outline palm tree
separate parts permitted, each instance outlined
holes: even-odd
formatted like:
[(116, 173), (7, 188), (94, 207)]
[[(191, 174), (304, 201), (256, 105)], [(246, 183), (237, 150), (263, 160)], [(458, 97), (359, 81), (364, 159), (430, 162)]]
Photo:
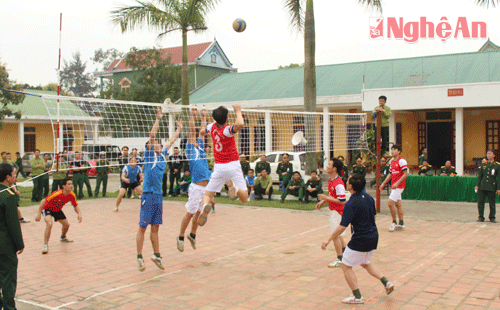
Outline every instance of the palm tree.
[[(284, 0), (285, 9), (289, 12), (291, 24), (300, 32), (304, 32), (304, 52), (305, 57), (304, 70), (304, 106), (306, 112), (316, 112), (316, 85), (315, 62), (315, 28), (313, 4), (314, 0)], [(308, 143), (309, 149), (316, 150), (315, 132), (314, 131), (316, 119), (312, 116), (306, 117), (305, 119), (306, 137)], [(307, 169), (307, 173), (316, 169), (317, 163), (315, 153), (309, 151), (306, 156)], [(382, 10), (381, 0), (357, 0), (358, 3), (367, 7), (371, 7), (377, 9), (380, 13)], [(493, 1), (500, 1), (498, 0), (490, 0)]]
[(480, 6), (484, 6), (488, 8), (489, 8), (490, 4), (494, 9), (496, 5), (500, 4), (500, 0), (475, 0), (475, 3)]
[(173, 31), (181, 30), (182, 34), (183, 49), (182, 66), (182, 73), (181, 96), (183, 105), (189, 105), (189, 81), (188, 70), (187, 47), (187, 32), (192, 31), (199, 32), (207, 29), (205, 19), (208, 12), (211, 11), (220, 0), (158, 0), (142, 1), (136, 0), (138, 5), (134, 6), (123, 6), (111, 12), (112, 22), (121, 26), (122, 32), (146, 26), (150, 29), (159, 31), (158, 39)]

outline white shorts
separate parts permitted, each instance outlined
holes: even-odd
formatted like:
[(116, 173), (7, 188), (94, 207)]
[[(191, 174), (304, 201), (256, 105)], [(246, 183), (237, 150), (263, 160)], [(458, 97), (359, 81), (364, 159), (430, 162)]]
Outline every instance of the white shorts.
[(404, 189), (405, 188), (395, 188), (397, 189), (392, 189), (390, 194), (389, 199), (396, 202), (400, 200), (402, 200), (402, 196), (401, 196)]
[[(330, 210), (329, 220), (330, 226), (330, 230), (332, 234), (333, 232), (340, 224), (342, 217), (336, 210)], [(340, 235), (345, 235), (346, 230)]]
[(355, 267), (361, 265), (368, 265), (373, 255), (375, 250), (374, 250), (367, 252), (362, 252), (356, 251), (351, 249), (347, 246), (343, 254), (342, 263), (346, 265), (351, 267)]
[(203, 207), (202, 202), (203, 197), (206, 189), (206, 187), (201, 186), (194, 183), (191, 183), (189, 187), (189, 197), (187, 202), (185, 206), (187, 210), (188, 213), (193, 214), (194, 214), (199, 211), (201, 212)]
[(240, 160), (228, 163), (222, 164), (214, 164), (214, 171), (211, 176), (208, 184), (206, 190), (210, 192), (220, 192), (223, 187), (228, 180), (233, 180), (234, 184), (238, 189), (247, 190), (246, 182), (244, 179), (243, 173), (241, 167)]

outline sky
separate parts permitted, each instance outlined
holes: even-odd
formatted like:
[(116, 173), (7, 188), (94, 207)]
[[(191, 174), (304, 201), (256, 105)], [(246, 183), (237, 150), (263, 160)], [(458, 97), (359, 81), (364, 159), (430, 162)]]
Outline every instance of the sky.
[[(87, 71), (91, 72), (97, 69), (90, 59), (96, 50), (114, 48), (127, 53), (131, 47), (145, 48), (152, 47), (173, 47), (182, 45), (181, 32), (174, 32), (158, 41), (156, 33), (146, 27), (125, 33), (111, 22), (110, 11), (120, 6), (135, 4), (133, 0), (93, 0), (79, 1), (57, 0), (1, 0), (0, 21), (0, 62), (6, 63), (11, 80), (36, 86), (57, 82), (57, 73), (59, 42), (59, 14), (63, 13), (62, 30), (62, 60), (70, 61), (74, 52), (80, 52), (83, 60), (87, 62)], [(383, 14), (364, 8), (354, 0), (337, 1), (327, 0), (315, 0), (316, 64), (321, 65), (383, 59), (401, 58), (477, 51), (487, 39), (451, 38), (443, 42), (439, 39), (421, 39), (414, 43), (386, 37), (382, 40), (370, 40), (369, 35), (369, 17), (400, 18), (405, 22), (418, 21), (422, 16), (437, 25), (442, 17), (446, 17), (454, 30), (459, 17), (466, 17), (470, 27), (473, 21), (486, 22), (488, 38), (500, 46), (500, 8), (481, 8), (471, 0), (421, 0), (417, 1), (401, 0), (383, 0)], [(188, 45), (217, 40), (234, 67), (240, 72), (277, 69), (278, 66), (304, 62), (303, 35), (290, 26), (288, 11), (284, 10), (283, 0), (221, 0), (214, 10), (207, 16), (208, 31), (200, 34), (188, 33)], [(242, 17), (247, 23), (247, 29), (240, 34), (232, 30), (232, 21)]]

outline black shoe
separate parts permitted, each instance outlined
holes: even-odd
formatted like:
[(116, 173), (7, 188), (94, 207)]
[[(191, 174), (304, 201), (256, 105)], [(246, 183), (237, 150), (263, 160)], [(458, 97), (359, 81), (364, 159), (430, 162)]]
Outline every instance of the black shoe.
[(216, 197), (220, 197), (222, 195), (220, 193), (216, 193)]
[(496, 220), (494, 219), (490, 219), (491, 224), (492, 223), (496, 223)]
[(483, 219), (480, 218), (476, 221), (479, 222), (484, 222), (485, 221), (483, 217)]
[(262, 196), (258, 195), (256, 195), (255, 198), (255, 200), (261, 200), (264, 198)]

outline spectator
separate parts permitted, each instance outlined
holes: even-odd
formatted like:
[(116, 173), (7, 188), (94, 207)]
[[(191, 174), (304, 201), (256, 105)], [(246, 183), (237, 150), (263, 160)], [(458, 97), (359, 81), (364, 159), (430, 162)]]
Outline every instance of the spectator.
[(43, 157), (44, 162), (43, 167), (44, 173), (41, 178), (42, 178), (43, 197), (47, 197), (49, 193), (49, 173), (51, 170), (52, 164), (48, 162), (49, 156), (49, 155), (47, 152)]
[(249, 169), (248, 171), (248, 175), (245, 178), (245, 179), (247, 186), (249, 198), (251, 196), (252, 191), (254, 191), (255, 182), (257, 178), (254, 174), (254, 170), (253, 169)]
[[(322, 186), (322, 182), (320, 178), (318, 178), (317, 173), (316, 171), (312, 171), (311, 174), (311, 178), (306, 182), (305, 187), (305, 202), (309, 204), (309, 196), (313, 197), (314, 198), (318, 198), (318, 194), (322, 194), (323, 192)], [(318, 201), (319, 203), (319, 198)]]
[(266, 169), (262, 169), (261, 171), (261, 175), (256, 179), (255, 184), (254, 190), (255, 192), (255, 199), (260, 200), (264, 198), (261, 196), (265, 194), (268, 195), (268, 200), (271, 200), (273, 191), (272, 184), (272, 180), (271, 176), (267, 174), (267, 170)]
[(57, 160), (54, 160), (52, 164), (52, 169), (54, 172), (53, 176), (53, 180), (51, 192), (54, 192), (60, 189), (62, 189), (62, 182), (66, 177), (68, 166), (65, 155), (60, 154), (59, 159), (59, 164), (57, 164)]
[(428, 161), (427, 149), (425, 146), (423, 149), (422, 147), (421, 155), (419, 157), (419, 166), (422, 166), (424, 161)]
[[(379, 96), (379, 106), (376, 107), (373, 112), (373, 120), (376, 122), (377, 113), (377, 112), (381, 112), (381, 133), (382, 139), (381, 152), (383, 156), (388, 151), (389, 129), (389, 119), (392, 113), (390, 108), (386, 105), (387, 97), (385, 96)], [(375, 136), (377, 132), (376, 126), (375, 122), (374, 130), (375, 128)]]
[(174, 147), (174, 154), (169, 156), (168, 160), (169, 160), (168, 164), (169, 170), (169, 185), (170, 183), (169, 191), (169, 195), (173, 195), (174, 184), (180, 180), (181, 176), (181, 171), (183, 167), (185, 159), (184, 155), (180, 155), (180, 151), (178, 147)]
[[(12, 161), (12, 156), (10, 152), (8, 152), (7, 154), (6, 152), (7, 159), (9, 163), (13, 163), (11, 165), (14, 167), (16, 175), (19, 171), (19, 168), (20, 170), (18, 163), (17, 165), (17, 161), (15, 162)], [(22, 166), (22, 160), (21, 162), (21, 168)]]
[(74, 155), (74, 161), (69, 165), (73, 171), (73, 177), (74, 191), (77, 196), (77, 199), (84, 199), (83, 188), (84, 182), (86, 185), (89, 197), (92, 197), (92, 192), (90, 186), (88, 182), (88, 175), (86, 183), (85, 180), (85, 176), (87, 175), (88, 165), (86, 162), (81, 159), (81, 152), (76, 151)]
[(451, 161), (449, 160), (447, 160), (445, 164), (445, 166), (442, 166), (439, 172), (439, 175), (442, 176), (454, 176), (456, 175), (456, 171), (454, 166), (451, 165)]
[(286, 188), (292, 176), (293, 172), (293, 164), (289, 162), (289, 155), (286, 153), (282, 155), (282, 157), (283, 161), (279, 162), (276, 172), (278, 174), (280, 183), (283, 188)]
[(18, 177), (19, 173), (21, 173), (22, 177), (25, 178), (27, 177), (25, 173), (24, 174), (24, 170), (22, 162), (22, 158), (20, 154), (20, 152), (16, 152), (16, 156), (17, 158), (15, 163), (17, 164), (19, 170), (17, 171), (16, 178)]
[(190, 170), (185, 170), (184, 174), (178, 181), (173, 193), (173, 197), (174, 197), (178, 196), (181, 192), (182, 191), (189, 195), (189, 192), (188, 192), (190, 184), (191, 184), (191, 179)]
[(366, 176), (366, 167), (363, 165), (362, 160), (361, 158), (357, 158), (356, 160), (356, 164), (357, 165), (353, 166), (352, 171), (353, 174), (356, 173), (363, 177), (364, 179)]
[(345, 160), (343, 156), (338, 156), (338, 159), (342, 162), (343, 166), (342, 170), (339, 174), (341, 177), (344, 184), (347, 184), (347, 182), (349, 175), (349, 171), (348, 166), (344, 164), (344, 160)]
[(258, 178), (261, 174), (261, 170), (266, 169), (267, 173), (271, 171), (270, 164), (266, 159), (266, 157), (265, 155), (261, 155), (260, 160), (260, 162), (257, 162), (255, 168), (255, 172)]
[(303, 201), (304, 191), (304, 187), (305, 187), (303, 179), (302, 179), (300, 174), (297, 170), (293, 175), (293, 179), (289, 182), (287, 187), (283, 193), (281, 197), (281, 203), (285, 203), (284, 202), (285, 199), (288, 194), (291, 194), (299, 198), (300, 203), (305, 203), (305, 201)]
[[(380, 171), (380, 184), (382, 184), (385, 179), (390, 172), (390, 165), (387, 164), (387, 161), (383, 156), (380, 161), (381, 170)], [(370, 182), (370, 189), (376, 182), (376, 178), (372, 180)], [(373, 169), (376, 171), (376, 164)]]
[(429, 165), (427, 160), (423, 160), (423, 166), (422, 164), (419, 168), (418, 174), (422, 176), (433, 176), (435, 173), (432, 167), (430, 166)]
[(483, 161), (481, 168), (478, 171), (478, 178), (475, 190), (478, 194), (478, 214), (479, 212), (478, 222), (484, 222), (485, 218), (484, 219), (485, 198), (488, 197), (490, 210), (489, 215), (490, 222), (495, 223), (496, 221), (496, 214), (495, 193), (500, 194), (500, 164), (495, 161), (495, 154), (493, 150), (488, 150), (486, 154), (487, 156), (487, 161)]
[(95, 197), (97, 198), (98, 196), (101, 183), (102, 183), (102, 189), (103, 197), (106, 197), (107, 185), (108, 179), (108, 175), (110, 171), (110, 164), (106, 159), (106, 154), (105, 152), (101, 152), (99, 156), (100, 156), (100, 160), (96, 162), (96, 174), (97, 172), (96, 180)]
[(32, 169), (31, 173), (33, 184), (32, 198), (31, 201), (33, 202), (37, 202), (41, 201), (43, 192), (42, 185), (42, 179), (38, 176), (42, 174), (44, 170), (43, 166), (45, 161), (40, 157), (40, 150), (36, 149), (34, 153), (35, 156), (30, 160), (30, 164)]
[(246, 160), (246, 158), (245, 154), (241, 154), (240, 157), (240, 162), (244, 177), (247, 177), (248, 173), (250, 169), (250, 165), (249, 161)]

